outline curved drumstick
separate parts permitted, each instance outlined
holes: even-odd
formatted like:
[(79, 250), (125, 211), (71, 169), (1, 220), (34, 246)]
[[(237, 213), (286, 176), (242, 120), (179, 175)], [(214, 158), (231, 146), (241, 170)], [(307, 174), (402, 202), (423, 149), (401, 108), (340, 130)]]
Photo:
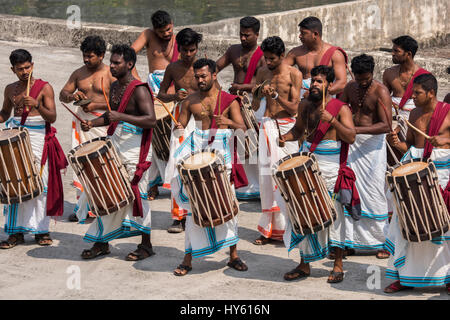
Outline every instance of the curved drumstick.
[(62, 105), (76, 118), (81, 122), (85, 122), (86, 121), (82, 119), (69, 108), (68, 106), (61, 102)]
[(101, 84), (102, 90), (107, 106), (109, 111), (111, 111), (111, 108), (109, 103), (109, 99), (108, 99), (104, 88), (103, 81), (103, 76), (101, 79)]
[(378, 98), (378, 101), (382, 107), (386, 117), (387, 118), (391, 133), (392, 132), (394, 132), (392, 126), (392, 121), (388, 121), (390, 120), (388, 114), (386, 106), (384, 104), (380, 98)]
[(158, 101), (159, 101), (170, 116), (174, 122), (174, 123), (178, 123), (178, 121), (177, 121), (169, 110), (167, 106), (164, 103), (164, 102), (159, 99), (155, 97), (153, 98)]
[(431, 137), (419, 129), (412, 125), (409, 121), (405, 119), (406, 122), (408, 126), (424, 137), (428, 140), (432, 138)]

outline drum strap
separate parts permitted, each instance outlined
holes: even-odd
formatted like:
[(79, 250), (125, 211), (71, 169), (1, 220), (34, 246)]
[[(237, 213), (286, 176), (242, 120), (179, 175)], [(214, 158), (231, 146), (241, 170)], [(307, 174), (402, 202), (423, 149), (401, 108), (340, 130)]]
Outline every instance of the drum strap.
[[(438, 135), (440, 129), (447, 115), (450, 110), (450, 104), (442, 102), (438, 102), (432, 116), (430, 121), (428, 135), (432, 137)], [(450, 211), (450, 178), (445, 189), (441, 189), (443, 197), (449, 211)], [(426, 161), (431, 155), (433, 148), (432, 144), (426, 139), (423, 157)]]
[[(46, 212), (46, 216), (62, 216), (64, 209), (64, 196), (62, 179), (61, 174), (61, 170), (65, 169), (68, 165), (68, 163), (63, 150), (59, 142), (56, 137), (56, 129), (48, 122), (45, 123), (45, 139), (43, 151), (41, 159), (41, 173), (48, 159), (48, 176), (47, 189)], [(37, 79), (30, 91), (30, 96), (35, 99), (36, 99), (47, 82)], [(21, 125), (24, 125), (30, 111), (24, 111), (21, 120)]]
[[(349, 144), (341, 140), (340, 162), (340, 166), (334, 190), (334, 193), (340, 193), (340, 202), (347, 210), (354, 220), (359, 220), (361, 215), (361, 208), (359, 194), (356, 187), (356, 176), (352, 169), (347, 166), (347, 162), (349, 149)], [(321, 121), (318, 127), (309, 151), (313, 153), (321, 141), (330, 127), (330, 123)], [(331, 99), (327, 104), (326, 109), (332, 116), (337, 117), (340, 110), (345, 103), (337, 99)]]
[(258, 63), (263, 55), (263, 52), (259, 46), (258, 46), (251, 58), (249, 64), (243, 84), (250, 84), (253, 77), (254, 77), (257, 67)]
[[(136, 167), (135, 173), (131, 183), (131, 187), (135, 196), (135, 200), (133, 206), (133, 216), (138, 217), (143, 217), (143, 210), (140, 192), (139, 189), (139, 183), (146, 170), (151, 166), (151, 162), (146, 160), (150, 149), (152, 137), (153, 129), (144, 129), (141, 141), (139, 157), (139, 161)], [(147, 83), (143, 83), (137, 80), (133, 80), (126, 89), (123, 95), (121, 102), (117, 111), (121, 113), (125, 112), (126, 107), (136, 87), (143, 85), (148, 89), (153, 102), (153, 94)], [(107, 134), (112, 137), (118, 125), (118, 122), (112, 122), (108, 128)]]

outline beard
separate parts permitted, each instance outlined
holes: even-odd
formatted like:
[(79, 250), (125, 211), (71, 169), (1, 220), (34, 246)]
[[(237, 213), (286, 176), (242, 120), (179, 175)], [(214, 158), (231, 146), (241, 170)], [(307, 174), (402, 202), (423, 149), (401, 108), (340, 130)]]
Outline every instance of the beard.
[(323, 96), (323, 91), (319, 89), (314, 89), (314, 91), (310, 91), (308, 98), (310, 100), (313, 102), (318, 102), (322, 100)]
[(199, 90), (203, 92), (207, 92), (208, 91), (212, 88), (213, 82), (209, 82), (211, 83), (205, 83), (205, 85), (203, 86), (198, 85)]

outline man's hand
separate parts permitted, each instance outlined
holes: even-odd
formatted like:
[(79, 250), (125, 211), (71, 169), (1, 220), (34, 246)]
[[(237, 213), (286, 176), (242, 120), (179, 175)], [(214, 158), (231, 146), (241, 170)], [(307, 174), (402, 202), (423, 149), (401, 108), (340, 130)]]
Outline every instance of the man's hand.
[(234, 123), (231, 120), (222, 115), (214, 115), (213, 117), (215, 118), (217, 126), (225, 125), (228, 126), (232, 125)]
[(117, 121), (121, 121), (122, 117), (122, 114), (120, 112), (114, 111), (108, 111), (104, 113), (106, 113), (106, 116), (109, 121), (109, 123)]
[(263, 95), (265, 95), (268, 99), (269, 97), (271, 98), (276, 95), (276, 91), (275, 88), (274, 88), (269, 85), (265, 85), (262, 90)]
[(75, 92), (72, 96), (73, 96), (73, 100), (75, 101), (84, 100), (88, 99), (86, 95), (82, 92), (80, 91)]
[(433, 136), (428, 140), (433, 146), (434, 147), (438, 148), (440, 147), (444, 147), (447, 145), (448, 141), (448, 139), (438, 135), (439, 136)]
[(285, 135), (280, 136), (282, 137), (277, 138), (279, 147), (283, 148), (284, 146), (285, 148), (286, 138), (285, 140)]
[(177, 122), (174, 124), (174, 128), (175, 130), (180, 129), (184, 129), (183, 125), (179, 122)]
[(177, 101), (181, 101), (187, 98), (188, 94), (187, 90), (186, 90), (182, 88), (183, 89), (179, 89), (176, 93), (176, 99)]
[(326, 110), (322, 109), (321, 108), (320, 115), (320, 120), (323, 122), (331, 122), (334, 117)]
[(23, 105), (28, 109), (29, 109), (37, 107), (39, 101), (29, 96), (25, 96), (23, 99)]
[(237, 95), (239, 90), (240, 91), (242, 90), (242, 86), (241, 84), (233, 83), (232, 82), (230, 89), (229, 87), (229, 92), (234, 95)]
[(96, 105), (95, 104), (91, 102), (91, 103), (81, 106), (82, 110), (86, 113), (88, 113), (95, 110), (96, 109)]
[(392, 132), (388, 134), (387, 135), (387, 140), (390, 145), (394, 146), (394, 147), (400, 143), (400, 141), (397, 134), (398, 133)]
[(92, 122), (88, 120), (87, 121), (83, 121), (80, 123), (81, 127), (82, 130), (85, 131), (89, 131), (92, 127)]

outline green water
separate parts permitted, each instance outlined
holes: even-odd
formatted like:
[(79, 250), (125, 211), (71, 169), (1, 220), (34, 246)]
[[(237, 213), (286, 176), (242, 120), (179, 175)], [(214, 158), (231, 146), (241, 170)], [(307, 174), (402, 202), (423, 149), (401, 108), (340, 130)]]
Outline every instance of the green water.
[(83, 0), (79, 1), (69, 0), (0, 0), (0, 13), (27, 16), (32, 16), (49, 18), (65, 19), (70, 15), (66, 13), (69, 6), (76, 5), (81, 8), (81, 22), (94, 22), (147, 27), (151, 25), (150, 17), (153, 12), (159, 9), (168, 11), (172, 16), (176, 25), (201, 24), (221, 19), (249, 15), (254, 15), (309, 7), (340, 2), (345, 0), (247, 0), (243, 1), (233, 0), (202, 1), (198, 0), (153, 0), (149, 1), (139, 0)]

